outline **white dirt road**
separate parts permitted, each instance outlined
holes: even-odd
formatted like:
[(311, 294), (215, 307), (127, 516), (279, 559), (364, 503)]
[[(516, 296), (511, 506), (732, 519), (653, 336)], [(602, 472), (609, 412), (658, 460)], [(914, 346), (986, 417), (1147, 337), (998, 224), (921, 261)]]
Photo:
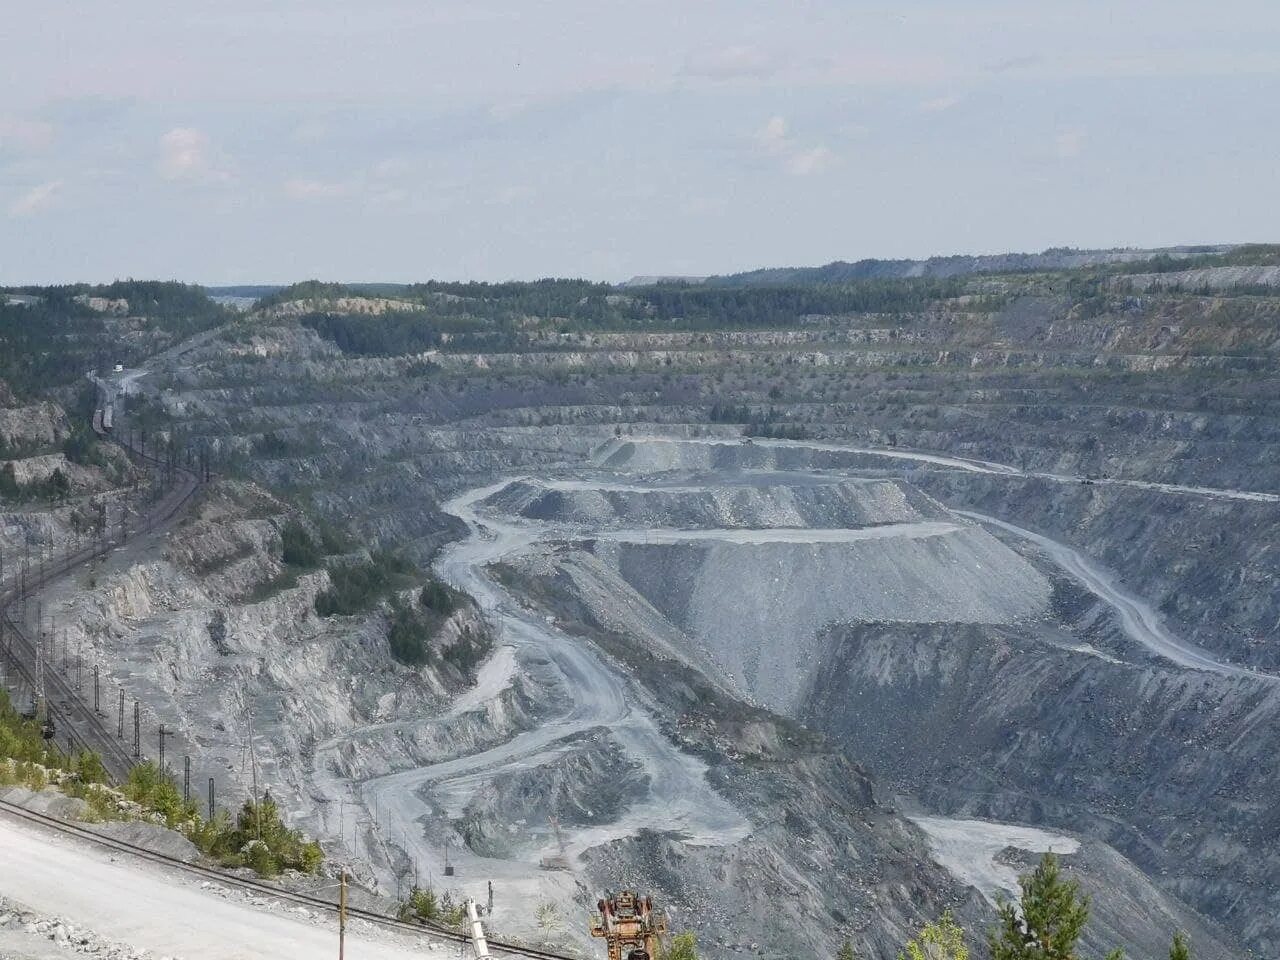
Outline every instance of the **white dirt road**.
[[(266, 905), (252, 904), (238, 890), (201, 888), (201, 877), (150, 863), (0, 815), (0, 895), (44, 916), (67, 920), (104, 938), (153, 954), (191, 960), (302, 960), (337, 954), (337, 923), (334, 915), (301, 914), (297, 905), (266, 899)], [(427, 956), (455, 957), (457, 947), (401, 937), (354, 919), (347, 930), (347, 956), (376, 960), (407, 960)]]

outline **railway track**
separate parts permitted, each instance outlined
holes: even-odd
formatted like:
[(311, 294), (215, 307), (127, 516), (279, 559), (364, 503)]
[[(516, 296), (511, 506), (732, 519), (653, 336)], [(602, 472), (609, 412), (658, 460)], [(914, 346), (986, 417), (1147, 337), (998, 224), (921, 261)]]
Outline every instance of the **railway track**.
[[(0, 814), (23, 821), (108, 849), (196, 876), (214, 880), (226, 886), (336, 914), (337, 904), (333, 901), (305, 893), (287, 890), (261, 881), (240, 877), (214, 867), (191, 863), (115, 838), (104, 836), (79, 825), (27, 809), (0, 799)], [(347, 916), (358, 918), (386, 929), (418, 936), (428, 935), (434, 938), (469, 945), (473, 940), (468, 934), (426, 921), (407, 921), (368, 910), (348, 906)], [(503, 955), (532, 958), (536, 960), (575, 960), (569, 956), (486, 937), (490, 951)]]
[[(24, 622), (13, 615), (13, 606), (24, 594), (28, 596), (82, 565), (103, 556), (139, 537), (151, 534), (162, 528), (183, 510), (199, 488), (200, 480), (196, 473), (181, 467), (174, 467), (174, 484), (123, 536), (91, 542), (31, 574), (12, 577), (0, 592), (0, 619), (7, 635), (5, 650), (7, 658), (31, 689), (37, 689), (37, 643)], [(65, 744), (69, 751), (92, 750), (99, 755), (107, 772), (117, 783), (126, 779), (132, 766), (140, 760), (108, 726), (105, 715), (97, 713), (72, 686), (68, 678), (47, 666), (44, 672), (47, 710), (56, 730), (55, 742)], [(134, 459), (160, 467), (166, 466), (163, 462), (127, 446), (123, 447)]]

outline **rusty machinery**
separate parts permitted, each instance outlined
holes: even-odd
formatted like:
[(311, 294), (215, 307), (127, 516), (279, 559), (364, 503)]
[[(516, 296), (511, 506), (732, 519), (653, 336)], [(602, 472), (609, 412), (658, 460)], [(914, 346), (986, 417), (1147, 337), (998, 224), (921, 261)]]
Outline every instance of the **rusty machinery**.
[(654, 912), (650, 897), (641, 897), (632, 891), (622, 891), (598, 901), (599, 913), (591, 919), (591, 936), (606, 939), (609, 960), (650, 960), (658, 955), (658, 937), (667, 931), (664, 915)]

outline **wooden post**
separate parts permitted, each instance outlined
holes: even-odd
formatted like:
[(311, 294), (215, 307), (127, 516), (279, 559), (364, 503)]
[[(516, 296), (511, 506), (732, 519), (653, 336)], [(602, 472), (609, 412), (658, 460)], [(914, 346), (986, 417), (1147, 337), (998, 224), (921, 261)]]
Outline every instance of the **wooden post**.
[(347, 900), (347, 875), (345, 868), (341, 870), (340, 879), (339, 918), (339, 960), (344, 960), (345, 939)]

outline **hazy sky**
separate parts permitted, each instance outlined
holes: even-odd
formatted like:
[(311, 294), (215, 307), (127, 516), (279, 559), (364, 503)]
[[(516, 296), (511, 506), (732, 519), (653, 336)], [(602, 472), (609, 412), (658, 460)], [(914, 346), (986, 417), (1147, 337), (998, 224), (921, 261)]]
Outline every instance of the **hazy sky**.
[(567, 275), (619, 280), (636, 273), (702, 273), (875, 256), (1280, 239), (1280, 3), (1266, 2), (1037, 2), (718, 2), (714, 0), (465, 0), (165, 0), (20, 0), (7, 6), (0, 72), (0, 283), (169, 276), (208, 283), (326, 279), (504, 278)]

